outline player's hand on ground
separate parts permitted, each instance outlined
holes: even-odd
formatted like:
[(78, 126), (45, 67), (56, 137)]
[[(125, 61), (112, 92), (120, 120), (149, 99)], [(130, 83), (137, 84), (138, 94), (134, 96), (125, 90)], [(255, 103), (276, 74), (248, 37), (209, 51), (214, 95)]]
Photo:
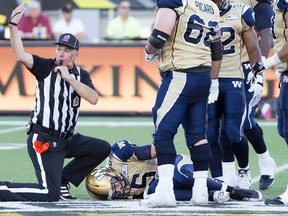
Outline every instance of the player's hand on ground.
[(212, 79), (211, 85), (210, 88), (210, 93), (208, 99), (208, 104), (215, 103), (213, 102), (217, 101), (219, 93), (219, 84), (218, 79)]

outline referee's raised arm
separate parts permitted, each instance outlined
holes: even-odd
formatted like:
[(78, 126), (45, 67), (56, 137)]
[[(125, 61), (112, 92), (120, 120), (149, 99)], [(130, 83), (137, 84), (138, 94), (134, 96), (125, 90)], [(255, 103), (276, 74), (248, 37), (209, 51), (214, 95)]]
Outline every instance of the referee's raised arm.
[(9, 21), (10, 37), (11, 46), (12, 48), (17, 61), (21, 62), (23, 64), (29, 69), (31, 69), (33, 65), (33, 59), (31, 54), (25, 52), (24, 49), (22, 41), (17, 26), (23, 15), (25, 11), (25, 6), (23, 2), (18, 6), (18, 7), (13, 10)]
[[(103, 139), (92, 137), (76, 132), (76, 127), (80, 110), (82, 98), (95, 105), (98, 100), (98, 95), (94, 87), (92, 80), (88, 71), (75, 64), (75, 60), (78, 56), (80, 46), (79, 41), (76, 36), (68, 32), (61, 34), (55, 43), (56, 49), (56, 56), (49, 58), (42, 57), (33, 53), (29, 54), (25, 52), (20, 34), (21, 33), (17, 26), (24, 13), (24, 5), (22, 2), (12, 13), (9, 23), (9, 27), (11, 32), (11, 45), (17, 60), (27, 67), (36, 80), (35, 85), (35, 105), (30, 114), (30, 118), (27, 124), (27, 150), (35, 171), (37, 183), (33, 183), (11, 182), (0, 179), (0, 201), (29, 201), (52, 202), (63, 200), (72, 200), (77, 198), (69, 193), (70, 184), (78, 187), (81, 183), (92, 170), (99, 165), (109, 156), (111, 149), (110, 144)], [(30, 0), (27, 6), (31, 9), (36, 7), (39, 13), (39, 1)], [(71, 159), (71, 162), (65, 165), (64, 162), (65, 158)]]

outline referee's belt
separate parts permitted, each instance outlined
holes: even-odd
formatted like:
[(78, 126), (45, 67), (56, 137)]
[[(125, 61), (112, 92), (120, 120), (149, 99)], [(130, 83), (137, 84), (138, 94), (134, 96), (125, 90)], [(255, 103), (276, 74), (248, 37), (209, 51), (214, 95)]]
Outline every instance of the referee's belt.
[(73, 130), (70, 130), (66, 132), (57, 131), (53, 129), (44, 127), (40, 125), (32, 123), (30, 125), (30, 130), (34, 132), (47, 134), (48, 135), (54, 138), (59, 139), (67, 139), (71, 136), (73, 135)]

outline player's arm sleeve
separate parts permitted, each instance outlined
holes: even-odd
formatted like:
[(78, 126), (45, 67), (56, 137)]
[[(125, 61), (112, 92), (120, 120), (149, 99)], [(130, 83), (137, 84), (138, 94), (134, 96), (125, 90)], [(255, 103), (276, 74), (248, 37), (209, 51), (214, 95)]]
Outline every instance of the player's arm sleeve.
[(214, 39), (211, 43), (210, 45), (211, 55), (211, 60), (214, 61), (221, 61), (223, 57), (223, 48), (220, 36), (219, 38)]
[(275, 1), (276, 7), (277, 8), (281, 10), (286, 10), (288, 7), (288, 1), (286, 0), (277, 0)]
[(271, 19), (273, 15), (273, 10), (270, 2), (266, 1), (261, 1), (254, 7), (256, 26), (257, 30), (260, 31), (264, 29), (271, 28), (272, 26), (272, 21)]
[(247, 5), (246, 4), (243, 8), (242, 16), (243, 28), (243, 32), (247, 31), (249, 29), (254, 26), (256, 22), (254, 16), (254, 12), (251, 7), (250, 7)]
[(151, 145), (146, 145), (142, 146), (132, 146), (132, 148), (134, 152), (134, 153), (138, 160), (148, 160), (152, 159), (151, 154)]
[(157, 8), (168, 8), (175, 9), (179, 7), (183, 6), (183, 4), (182, 0), (166, 1), (168, 0), (157, 0), (156, 3)]

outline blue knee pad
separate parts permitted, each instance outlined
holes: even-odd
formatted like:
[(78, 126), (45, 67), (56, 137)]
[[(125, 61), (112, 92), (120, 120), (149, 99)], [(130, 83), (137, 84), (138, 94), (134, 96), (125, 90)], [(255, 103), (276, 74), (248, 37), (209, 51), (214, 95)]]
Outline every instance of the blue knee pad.
[(261, 135), (263, 135), (263, 130), (262, 129), (256, 121), (255, 129), (256, 127), (259, 132), (260, 130)]
[(154, 139), (154, 143), (156, 151), (157, 157), (157, 162), (159, 167), (159, 165), (168, 164), (175, 164), (176, 153), (176, 149), (173, 142), (173, 139), (169, 138), (170, 137), (165, 138), (161, 137), (159, 140), (159, 136), (157, 139)]
[(211, 151), (209, 144), (207, 143), (208, 144), (203, 144), (196, 146), (194, 146), (188, 150), (190, 150), (191, 157), (191, 159), (194, 163), (194, 161), (199, 161), (210, 160), (212, 158)]

